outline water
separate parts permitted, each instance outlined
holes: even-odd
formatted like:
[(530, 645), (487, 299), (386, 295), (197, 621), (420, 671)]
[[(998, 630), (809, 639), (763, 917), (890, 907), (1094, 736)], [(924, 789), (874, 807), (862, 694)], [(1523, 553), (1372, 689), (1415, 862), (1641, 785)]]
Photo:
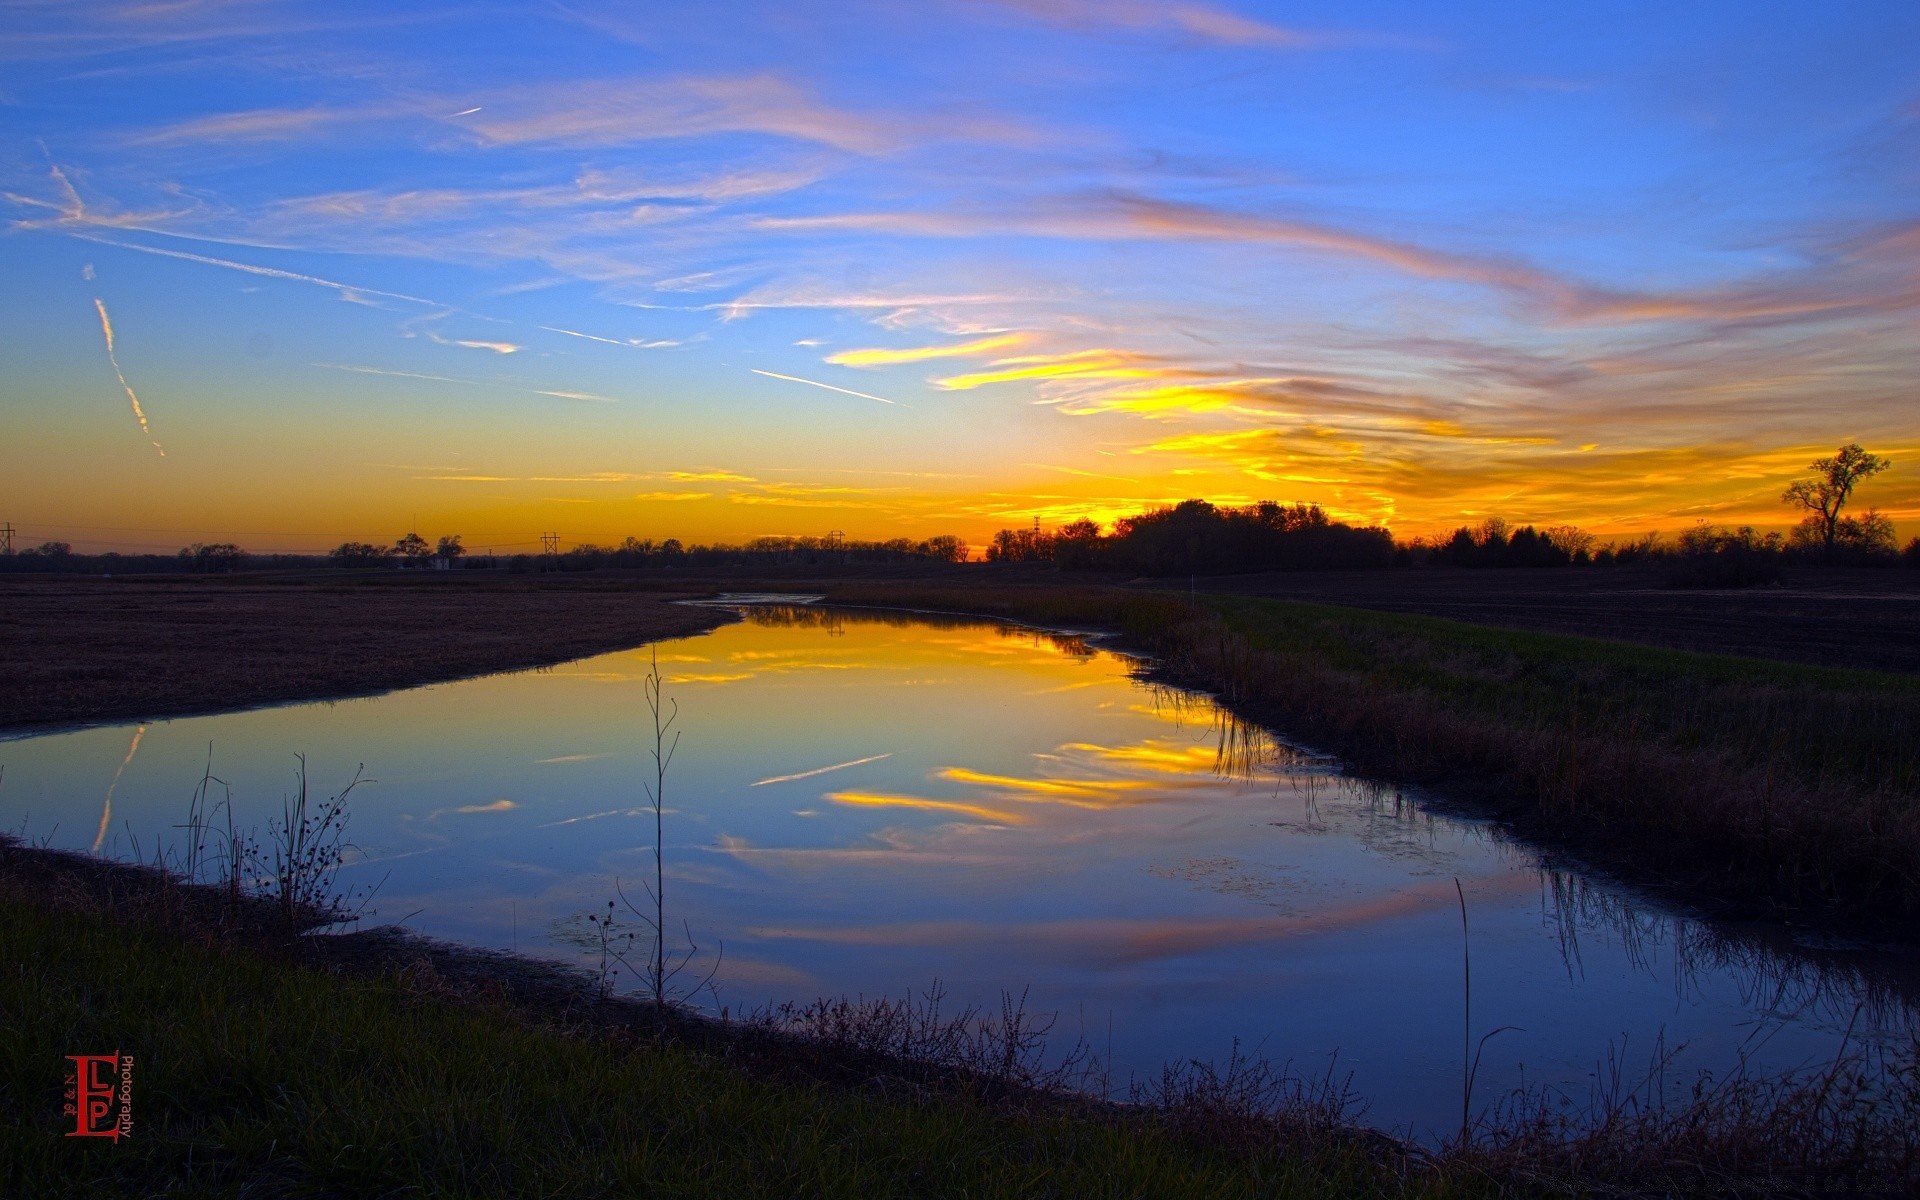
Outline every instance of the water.
[[(1762, 1070), (1819, 1062), (1841, 1044), (1913, 1028), (1914, 960), (1874, 948), (1803, 948), (1776, 928), (1729, 929), (1686, 918), (1543, 858), (1483, 823), (1451, 817), (1230, 721), (1205, 698), (1143, 686), (1132, 661), (1075, 638), (974, 621), (777, 606), (747, 609), (745, 622), (656, 648), (682, 735), (667, 778), (668, 922), (723, 956), (713, 983), (732, 1008), (832, 994), (898, 995), (940, 979), (962, 1003), (1029, 988), (1029, 1008), (1058, 1013), (1056, 1044), (1082, 1038), (1124, 1078), (1181, 1057), (1224, 1058), (1234, 1042), (1316, 1076), (1337, 1061), (1380, 1125), (1429, 1132), (1458, 1125), (1463, 1052), (1461, 888), (1468, 908), (1473, 979), (1472, 1038), (1511, 1025), (1485, 1044), (1476, 1095), (1484, 1100), (1521, 1083), (1558, 1085), (1580, 1100), (1610, 1058), (1643, 1070), (1660, 1044), (1684, 1046), (1667, 1077), (1727, 1069), (1745, 1055)], [(67, 732), (0, 742), (0, 824), (52, 844), (125, 857), (173, 842), (210, 756), (244, 828), (277, 818), (303, 752), (314, 790), (331, 795), (364, 763), (370, 782), (352, 795), (350, 886), (378, 885), (376, 916), (431, 935), (597, 966), (600, 945), (587, 920), (621, 889), (639, 903), (652, 858), (650, 730), (641, 687), (651, 652), (646, 649), (355, 700)]]

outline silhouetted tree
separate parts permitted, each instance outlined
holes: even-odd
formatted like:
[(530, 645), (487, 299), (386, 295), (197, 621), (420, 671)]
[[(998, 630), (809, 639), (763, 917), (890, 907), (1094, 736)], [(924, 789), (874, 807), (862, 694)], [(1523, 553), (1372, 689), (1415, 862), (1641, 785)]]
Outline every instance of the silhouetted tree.
[(1760, 536), (1750, 525), (1734, 529), (1702, 523), (1680, 535), (1676, 549), (1664, 558), (1664, 571), (1669, 587), (1743, 587), (1780, 580), (1784, 541), (1777, 532)]
[[(1809, 513), (1801, 523), (1807, 533), (1802, 540), (1811, 542), (1816, 536), (1828, 559), (1832, 559), (1841, 534), (1842, 512), (1858, 483), (1891, 466), (1888, 460), (1866, 451), (1858, 443), (1849, 443), (1839, 449), (1836, 455), (1815, 460), (1809, 467), (1818, 474), (1815, 479), (1794, 481), (1782, 494), (1782, 501)], [(1888, 549), (1891, 549), (1891, 527), (1887, 531)]]
[(245, 561), (246, 553), (234, 543), (223, 543), (207, 544), (195, 543), (178, 551), (177, 558), (191, 570), (212, 573), (229, 573), (236, 569)]
[(364, 542), (344, 542), (329, 552), (328, 557), (335, 566), (346, 568), (372, 567), (384, 564), (394, 553), (393, 549)]
[(968, 558), (969, 548), (965, 542), (953, 535), (936, 535), (919, 544), (919, 552), (922, 556), (950, 562), (963, 562)]
[(430, 544), (416, 532), (411, 532), (396, 541), (393, 552), (417, 565), (430, 557), (432, 552)]
[(435, 556), (450, 560), (459, 558), (466, 553), (460, 534), (440, 537), (436, 545)]
[(987, 560), (993, 562), (1051, 561), (1054, 556), (1054, 536), (1035, 528), (1020, 528), (998, 530), (985, 552)]
[[(1540, 532), (1530, 525), (1514, 528), (1502, 517), (1488, 517), (1476, 527), (1460, 527), (1433, 552), (1435, 560), (1445, 565), (1472, 567), (1543, 567), (1564, 566), (1574, 561), (1574, 554), (1550, 532)], [(1590, 535), (1579, 534), (1590, 542)]]

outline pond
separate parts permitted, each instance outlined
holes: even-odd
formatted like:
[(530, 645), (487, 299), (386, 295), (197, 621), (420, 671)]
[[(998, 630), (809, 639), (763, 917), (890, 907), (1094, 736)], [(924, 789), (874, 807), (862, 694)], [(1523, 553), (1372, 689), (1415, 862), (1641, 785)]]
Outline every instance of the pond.
[(1728, 928), (1679, 914), (1407, 793), (1344, 774), (1338, 763), (1236, 723), (1204, 697), (1143, 684), (1138, 662), (1078, 637), (959, 618), (761, 603), (712, 634), (562, 664), (355, 699), (0, 740), (0, 824), (35, 840), (127, 858), (172, 843), (210, 759), (241, 826), (264, 830), (295, 786), (300, 753), (316, 793), (337, 793), (364, 763), (367, 782), (350, 795), (352, 853), (341, 883), (378, 888), (367, 923), (398, 920), (423, 934), (598, 966), (591, 917), (621, 890), (637, 901), (652, 865), (651, 730), (642, 688), (654, 652), (679, 715), (664, 816), (668, 922), (723, 957), (702, 1004), (738, 1008), (829, 995), (898, 996), (941, 980), (955, 1003), (1026, 991), (1029, 1010), (1057, 1014), (1056, 1046), (1081, 1038), (1124, 1079), (1178, 1058), (1224, 1058), (1239, 1045), (1307, 1075), (1348, 1074), (1371, 1123), (1427, 1134), (1457, 1126), (1463, 1077), (1463, 895), (1473, 983), (1471, 1038), (1486, 1041), (1475, 1094), (1482, 1102), (1520, 1084), (1558, 1086), (1578, 1101), (1619, 1062), (1630, 1078), (1676, 1046), (1670, 1081), (1741, 1062), (1766, 1071), (1822, 1061), (1842, 1043), (1914, 1029), (1915, 961), (1885, 948), (1799, 944), (1777, 927)]

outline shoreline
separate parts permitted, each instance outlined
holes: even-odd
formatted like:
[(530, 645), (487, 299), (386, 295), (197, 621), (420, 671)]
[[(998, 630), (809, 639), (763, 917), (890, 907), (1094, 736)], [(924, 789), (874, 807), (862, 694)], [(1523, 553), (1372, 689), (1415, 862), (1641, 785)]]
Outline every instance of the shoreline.
[[(1875, 863), (1881, 854), (1920, 854), (1911, 800), (1886, 832), (1900, 835), (1889, 850), (1876, 838), (1836, 839), (1822, 825), (1881, 821), (1881, 799), (1859, 783), (1817, 774), (1799, 781), (1770, 762), (1758, 770), (1713, 740), (1689, 749), (1634, 714), (1628, 727), (1581, 729), (1577, 708), (1570, 719), (1539, 712), (1539, 689), (1515, 702), (1503, 678), (1519, 660), (1527, 673), (1588, 675), (1619, 668), (1628, 706), (1661, 701), (1656, 689), (1636, 692), (1650, 670), (1687, 689), (1680, 708), (1723, 692), (1777, 709), (1776, 690), (1793, 686), (1818, 703), (1828, 687), (1843, 714), (1879, 708), (1882, 734), (1901, 725), (1894, 713), (1920, 709), (1920, 682), (1903, 676), (1825, 669), (1471, 625), (1441, 619), (1237, 597), (1202, 597), (1196, 610), (1187, 596), (1112, 589), (1024, 588), (964, 589), (855, 584), (829, 595), (826, 604), (915, 607), (1057, 628), (1091, 624), (1115, 635), (1114, 648), (1150, 661), (1149, 679), (1208, 695), (1236, 717), (1335, 756), (1352, 769), (1391, 784), (1419, 787), (1423, 801), (1442, 811), (1492, 822), (1535, 848), (1658, 899), (1665, 906), (1720, 921), (1759, 921), (1911, 949), (1918, 944), (1908, 914), (1920, 906), (1920, 876), (1898, 869), (1882, 872), (1879, 891), (1845, 875), (1850, 864)], [(1413, 643), (1423, 659), (1485, 657), (1497, 682), (1463, 692), (1451, 676), (1435, 691), (1422, 664), (1411, 677), (1393, 672), (1396, 643)], [(1352, 643), (1374, 638), (1389, 644), (1386, 666), (1355, 664)], [(1816, 816), (1783, 801), (1797, 791), (1831, 801), (1836, 792), (1857, 791)], [(1797, 841), (1750, 825), (1755, 817), (1798, 821), (1810, 832)], [(1786, 812), (1742, 811), (1740, 798), (1764, 787)], [(1303, 642), (1276, 626), (1344, 622), (1333, 635), (1318, 630)], [(1703, 819), (1689, 815), (1690, 788), (1718, 803)], [(1831, 854), (1826, 866), (1800, 867), (1798, 855)], [(1647, 797), (1671, 802), (1648, 820)], [(1881, 755), (1904, 752), (1881, 736)], [(1479, 714), (1460, 701), (1481, 700)]]

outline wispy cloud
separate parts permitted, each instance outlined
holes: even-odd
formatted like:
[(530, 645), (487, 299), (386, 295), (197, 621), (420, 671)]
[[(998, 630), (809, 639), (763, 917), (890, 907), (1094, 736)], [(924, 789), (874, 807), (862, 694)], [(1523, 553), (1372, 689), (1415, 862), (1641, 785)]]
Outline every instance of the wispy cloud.
[(351, 364), (315, 363), (313, 366), (359, 374), (404, 378), (453, 384), (471, 384), (476, 381), (458, 379), (439, 375), (411, 372)]
[(683, 344), (678, 341), (670, 340), (650, 340), (637, 338), (617, 339), (550, 326), (542, 325), (543, 330), (572, 337), (617, 346), (644, 349), (669, 348)]
[(583, 81), (527, 90), (490, 101), (484, 113), (460, 121), (488, 144), (551, 143), (578, 146), (602, 146), (726, 133), (761, 133), (863, 154), (881, 154), (930, 139), (953, 138), (994, 141), (1029, 141), (1035, 135), (1013, 122), (978, 116), (911, 115), (895, 110), (877, 114), (859, 113), (825, 104), (800, 87), (774, 74), (737, 77)]
[(311, 275), (182, 251), (144, 245), (78, 232), (70, 232), (69, 236), (119, 249), (217, 267), (263, 277), (305, 283), (333, 290), (346, 300), (362, 300), (367, 297), (378, 297), (434, 307), (446, 307), (438, 302), (402, 293), (343, 283)]
[[(486, 350), (501, 355), (507, 355), (519, 352), (523, 347), (510, 342), (458, 339), (450, 339), (430, 332), (429, 338), (439, 344), (450, 345), (472, 349)], [(541, 394), (555, 395), (559, 393), (545, 392)]]
[(1318, 33), (1277, 26), (1210, 5), (1170, 3), (1165, 0), (985, 0), (995, 6), (1011, 9), (1057, 24), (1083, 29), (1168, 30), (1223, 44), (1294, 50), (1337, 44), (1351, 38), (1340, 34)]
[(1049, 380), (1106, 380), (1163, 378), (1170, 374), (1185, 374), (1146, 355), (1110, 349), (1089, 349), (1050, 355), (1018, 356), (994, 361), (987, 370), (938, 379), (936, 385), (947, 390), (968, 390), (989, 384), (1022, 381)]
[(152, 436), (146, 415), (137, 396), (126, 379), (117, 358), (113, 328), (104, 302), (96, 297), (94, 301), (104, 336), (107, 355), (113, 370), (129, 401), (142, 433), (161, 457), (165, 457), (165, 451)]
[(898, 349), (863, 349), (843, 351), (828, 356), (825, 361), (831, 364), (849, 366), (874, 366), (916, 362), (945, 358), (982, 356), (993, 351), (1012, 348), (1030, 340), (1027, 334), (997, 335), (956, 344)]
[(776, 379), (803, 384), (896, 406), (899, 402), (875, 395), (803, 378), (759, 369), (750, 369), (753, 373)]
[(380, 119), (393, 115), (396, 110), (391, 105), (348, 108), (320, 106), (292, 109), (265, 109), (208, 115), (179, 122), (133, 136), (130, 141), (138, 145), (192, 144), (257, 140), (268, 141), (306, 138), (319, 131), (346, 124)]

